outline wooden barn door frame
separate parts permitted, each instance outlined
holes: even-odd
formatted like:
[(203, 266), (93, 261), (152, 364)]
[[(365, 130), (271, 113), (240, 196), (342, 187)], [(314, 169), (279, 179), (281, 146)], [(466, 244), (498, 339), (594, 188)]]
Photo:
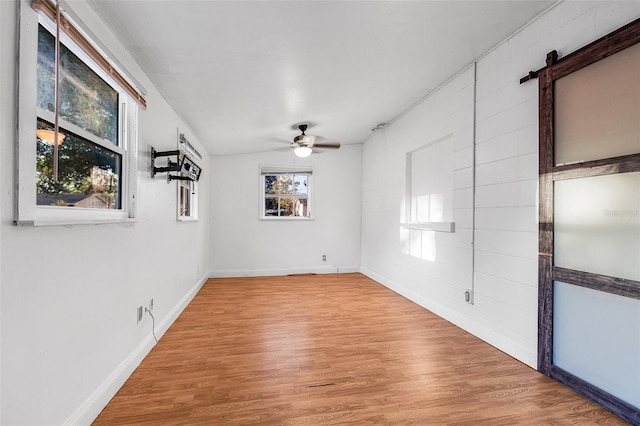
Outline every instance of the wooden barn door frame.
[(640, 413), (637, 408), (554, 365), (553, 360), (553, 307), (554, 300), (553, 287), (556, 280), (640, 300), (640, 282), (567, 269), (554, 266), (553, 258), (554, 254), (554, 182), (567, 179), (640, 171), (640, 154), (636, 154), (559, 166), (555, 166), (554, 151), (554, 115), (555, 81), (640, 42), (640, 18), (598, 40), (560, 59), (555, 50), (546, 55), (546, 67), (531, 72), (520, 80), (521, 84), (531, 79), (539, 78), (539, 243), (538, 362), (538, 370), (544, 374), (592, 400), (633, 424), (640, 424)]

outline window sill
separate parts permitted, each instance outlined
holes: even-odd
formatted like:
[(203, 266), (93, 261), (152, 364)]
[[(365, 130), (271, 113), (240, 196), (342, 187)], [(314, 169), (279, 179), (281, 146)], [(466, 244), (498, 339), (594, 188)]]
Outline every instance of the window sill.
[(401, 223), (399, 227), (406, 229), (419, 230), (440, 232), (453, 233), (455, 232), (455, 222), (410, 222), (408, 223)]
[(132, 218), (120, 218), (118, 219), (88, 219), (84, 220), (72, 219), (48, 219), (29, 221), (14, 221), (15, 225), (23, 227), (36, 227), (55, 226), (90, 225), (117, 224), (129, 224), (138, 222), (138, 219)]
[(273, 216), (275, 217), (259, 217), (258, 219), (261, 221), (312, 221), (315, 219), (312, 217), (277, 217)]
[(176, 220), (179, 222), (197, 222), (198, 220), (197, 218), (187, 217), (180, 217)]

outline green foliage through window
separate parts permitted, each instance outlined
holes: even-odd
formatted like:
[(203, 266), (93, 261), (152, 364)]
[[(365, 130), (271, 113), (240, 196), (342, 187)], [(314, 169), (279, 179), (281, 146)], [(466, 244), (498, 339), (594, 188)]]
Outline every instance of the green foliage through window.
[[(56, 160), (54, 141), (39, 132), (36, 136), (36, 177), (37, 205), (44, 206), (77, 207), (108, 209), (121, 209), (123, 149), (119, 145), (119, 92), (112, 87), (66, 46), (61, 44), (60, 52), (59, 101), (59, 137)], [(55, 65), (56, 49), (55, 36), (40, 24), (38, 35), (37, 86), (38, 92), (37, 103), (38, 111), (37, 130), (54, 130), (50, 116), (56, 115), (55, 87)], [(58, 174), (54, 177), (54, 165), (57, 161)]]
[[(95, 135), (118, 146), (118, 92), (110, 86), (78, 57), (65, 46), (61, 44), (60, 114), (60, 118), (66, 120)], [(55, 113), (55, 37), (40, 24), (38, 39), (38, 66), (37, 70), (38, 98), (38, 107)]]
[(308, 204), (308, 192), (309, 176), (305, 174), (281, 174), (277, 175), (264, 175), (265, 194), (264, 217), (309, 217)]
[[(122, 159), (119, 155), (61, 129), (65, 136), (63, 143), (58, 146), (58, 162), (59, 168), (57, 182), (53, 176), (53, 145), (38, 137), (37, 144), (36, 177), (37, 181), (37, 205), (46, 205), (116, 209), (120, 208), (120, 179)], [(42, 120), (38, 120), (38, 129), (53, 129), (52, 125)]]

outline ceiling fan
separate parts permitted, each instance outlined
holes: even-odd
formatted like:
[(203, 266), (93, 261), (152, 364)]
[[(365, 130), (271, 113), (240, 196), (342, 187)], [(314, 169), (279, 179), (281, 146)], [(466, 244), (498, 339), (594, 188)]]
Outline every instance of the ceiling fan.
[(297, 126), (301, 133), (302, 134), (296, 136), (290, 146), (294, 149), (294, 153), (299, 157), (304, 158), (308, 156), (317, 149), (336, 149), (340, 148), (340, 142), (330, 141), (325, 141), (321, 138), (305, 134), (308, 127), (308, 124), (301, 124)]

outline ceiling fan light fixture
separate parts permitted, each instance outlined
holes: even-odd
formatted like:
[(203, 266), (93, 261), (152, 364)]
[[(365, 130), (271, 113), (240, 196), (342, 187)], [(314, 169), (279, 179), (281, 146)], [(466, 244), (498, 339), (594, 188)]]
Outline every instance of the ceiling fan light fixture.
[(301, 158), (305, 158), (311, 155), (312, 151), (312, 149), (308, 147), (304, 146), (302, 146), (294, 149), (294, 151), (295, 155)]

